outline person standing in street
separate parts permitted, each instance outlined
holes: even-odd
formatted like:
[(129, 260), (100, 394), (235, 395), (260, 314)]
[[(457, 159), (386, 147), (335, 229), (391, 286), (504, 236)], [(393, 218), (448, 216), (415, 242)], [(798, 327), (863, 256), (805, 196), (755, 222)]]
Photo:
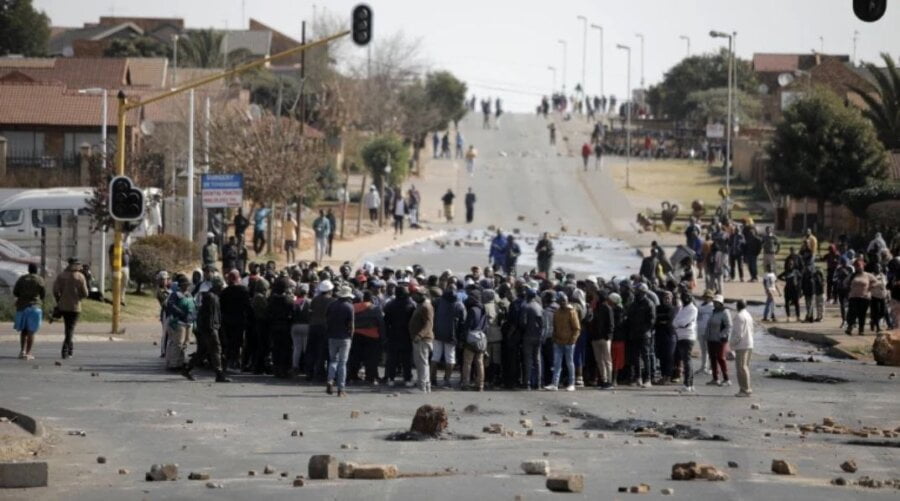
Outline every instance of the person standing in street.
[(209, 361), (209, 366), (215, 370), (215, 382), (220, 383), (232, 382), (225, 375), (223, 368), (221, 345), (219, 335), (222, 323), (222, 314), (219, 297), (224, 288), (224, 282), (220, 275), (214, 275), (211, 279), (211, 285), (210, 289), (201, 293), (202, 298), (197, 316), (197, 327), (196, 331), (197, 349), (182, 369), (182, 374), (187, 380), (195, 381), (192, 371), (195, 366), (200, 365), (205, 361)]
[(383, 307), (386, 339), (386, 351), (385, 378), (389, 387), (394, 387), (397, 374), (401, 375), (407, 387), (412, 384), (412, 372), (413, 350), (412, 339), (410, 335), (410, 323), (416, 309), (416, 305), (405, 285), (398, 285), (395, 290), (395, 296)]
[(700, 349), (700, 362), (701, 366), (696, 373), (711, 374), (711, 370), (709, 362), (707, 336), (707, 326), (714, 310), (714, 305), (712, 301), (715, 294), (713, 290), (709, 289), (703, 292), (702, 303), (698, 306), (697, 327), (697, 343)]
[(363, 202), (369, 213), (370, 222), (374, 223), (378, 221), (378, 210), (381, 204), (381, 200), (375, 185), (371, 185), (364, 198)]
[(63, 318), (65, 334), (61, 352), (63, 360), (69, 358), (73, 355), (73, 340), (74, 330), (81, 311), (81, 303), (88, 295), (87, 283), (82, 272), (82, 266), (77, 258), (69, 258), (67, 267), (57, 278), (54, 284), (53, 293), (57, 305), (57, 309)]
[[(473, 285), (467, 288), (467, 297), (464, 304), (466, 310), (464, 334), (467, 342), (462, 343), (463, 361), (460, 386), (462, 390), (470, 389), (483, 392), (485, 375), (484, 364), (484, 357), (487, 345), (486, 341), (487, 319), (481, 297), (481, 291), (477, 286)], [(485, 341), (483, 346), (470, 344), (469, 339), (473, 334)], [(474, 383), (470, 388), (471, 375), (474, 368)]]
[(615, 322), (613, 306), (607, 295), (606, 291), (598, 291), (593, 314), (593, 318), (589, 325), (591, 346), (597, 363), (600, 389), (612, 389), (613, 373), (613, 368), (611, 352), (611, 343), (615, 327)]
[(285, 258), (288, 263), (294, 263), (296, 259), (297, 237), (297, 224), (294, 220), (291, 213), (289, 211), (283, 225)]
[(455, 159), (462, 159), (464, 156), (464, 140), (461, 132), (457, 129), (455, 140)]
[(256, 209), (254, 216), (253, 249), (258, 257), (266, 247), (266, 232), (268, 225), (268, 219), (271, 209), (263, 207)]
[(569, 382), (565, 389), (570, 392), (575, 391), (575, 377), (574, 348), (581, 331), (581, 325), (578, 313), (573, 306), (569, 303), (568, 298), (563, 292), (558, 292), (557, 299), (560, 308), (553, 315), (553, 341), (554, 345), (552, 380), (551, 384), (543, 388), (549, 391), (557, 391), (559, 386), (563, 360), (566, 364)]
[(166, 307), (166, 316), (169, 326), (168, 345), (166, 349), (166, 368), (170, 370), (183, 369), (185, 362), (184, 352), (188, 343), (190, 331), (196, 319), (196, 304), (193, 297), (189, 292), (192, 286), (191, 282), (187, 276), (181, 275), (178, 279), (177, 285), (178, 289), (169, 296)]
[(214, 233), (210, 232), (207, 235), (207, 239), (206, 243), (202, 248), (202, 265), (204, 268), (208, 266), (217, 266), (219, 259), (219, 250), (218, 245), (215, 241), (215, 237)]
[(863, 336), (867, 312), (869, 308), (871, 300), (871, 291), (875, 283), (875, 278), (871, 273), (864, 271), (864, 263), (862, 259), (858, 259), (854, 264), (854, 273), (849, 279), (849, 305), (847, 317), (847, 327), (845, 333), (852, 336), (852, 328), (856, 323), (858, 326), (858, 335)]
[(599, 139), (594, 145), (593, 149), (595, 157), (595, 169), (598, 171), (602, 171), (603, 147), (602, 143)]
[(583, 161), (583, 166), (585, 173), (588, 169), (588, 166), (590, 158), (593, 152), (591, 145), (586, 141), (581, 148), (581, 154)]
[(330, 231), (328, 237), (327, 256), (331, 258), (333, 251), (333, 241), (336, 233), (337, 225), (336, 218), (332, 208), (328, 208), (326, 215), (330, 225)]
[[(713, 379), (709, 381), (706, 385), (731, 386), (728, 376), (726, 361), (727, 346), (732, 332), (732, 319), (729, 311), (725, 308), (723, 295), (719, 294), (713, 298), (714, 310), (707, 324), (707, 340), (709, 357), (712, 368)], [(721, 380), (719, 376), (721, 371)]]
[(680, 365), (682, 372), (682, 381), (684, 392), (694, 392), (691, 354), (697, 338), (697, 326), (698, 310), (694, 303), (693, 298), (690, 294), (684, 293), (681, 297), (682, 306), (676, 314), (673, 320), (673, 326), (675, 330), (676, 342), (676, 365)]
[(506, 269), (507, 247), (508, 241), (505, 235), (503, 235), (502, 230), (498, 228), (494, 237), (491, 242), (489, 253), (489, 264), (492, 268), (494, 272), (500, 271)]
[(351, 347), (354, 324), (353, 292), (349, 286), (341, 286), (336, 295), (336, 300), (329, 305), (326, 314), (326, 333), (328, 341), (328, 349), (329, 357), (326, 393), (332, 395), (336, 387), (338, 397), (346, 397), (345, 389), (347, 369), (347, 364)]
[(433, 346), (432, 362), (430, 380), (436, 382), (439, 365), (443, 365), (444, 375), (442, 387), (449, 387), (456, 360), (456, 349), (459, 339), (465, 336), (464, 329), (465, 325), (466, 311), (457, 294), (457, 289), (455, 285), (448, 285), (440, 297), (436, 299), (436, 303), (434, 307), (434, 330), (435, 338)]
[(777, 236), (774, 233), (771, 226), (767, 226), (762, 241), (763, 263), (764, 269), (770, 268), (773, 273), (776, 272), (776, 256), (780, 249), (780, 243)]
[(416, 308), (409, 321), (409, 334), (412, 340), (413, 362), (416, 368), (419, 389), (423, 392), (431, 393), (431, 385), (429, 361), (434, 337), (434, 310), (426, 291), (411, 283), (410, 292), (412, 297), (416, 304)]
[(749, 273), (751, 282), (758, 282), (758, 257), (762, 250), (762, 240), (757, 233), (757, 229), (751, 225), (744, 235), (745, 243), (743, 250), (743, 257)]
[(441, 141), (438, 131), (434, 131), (432, 136), (433, 152), (433, 158), (438, 159), (440, 152), (440, 145)]
[(539, 273), (544, 273), (544, 276), (549, 278), (552, 267), (552, 263), (554, 252), (553, 245), (548, 233), (544, 232), (541, 237), (536, 246), (535, 251), (537, 255), (537, 268)]
[(466, 223), (472, 223), (474, 218), (474, 208), (476, 201), (476, 196), (473, 192), (470, 186), (465, 196), (466, 218)]
[(475, 160), (479, 154), (475, 148), (474, 145), (470, 145), (468, 149), (465, 154), (466, 168), (468, 173), (470, 177), (474, 176), (475, 166)]
[(244, 344), (245, 332), (252, 323), (252, 313), (249, 288), (241, 282), (240, 273), (236, 269), (229, 272), (226, 276), (227, 286), (219, 295), (219, 301), (222, 314), (222, 329), (220, 339), (225, 361), (225, 368), (237, 371), (241, 369), (241, 351)]
[(740, 397), (749, 397), (752, 392), (750, 381), (750, 362), (754, 344), (753, 338), (754, 322), (749, 312), (746, 308), (746, 302), (742, 299), (736, 302), (737, 314), (734, 319), (731, 341), (731, 347), (735, 352), (735, 362), (736, 372), (740, 389), (735, 396)]
[[(394, 232), (394, 238), (396, 239), (398, 234), (401, 235), (403, 234), (404, 221), (408, 211), (405, 198), (401, 196), (397, 196), (394, 201), (394, 205), (392, 209)], [(400, 193), (398, 188), (398, 193)]]
[(308, 358), (307, 346), (307, 342), (309, 334), (310, 308), (309, 291), (309, 283), (301, 283), (296, 286), (293, 304), (293, 309), (291, 331), (292, 354), (291, 359), (291, 371), (294, 376), (298, 375), (302, 369), (300, 362), (305, 353)]
[(325, 215), (324, 210), (319, 210), (319, 216), (313, 223), (313, 228), (315, 236), (315, 258), (316, 262), (320, 262), (324, 259), (328, 245), (328, 239), (331, 232), (331, 226), (329, 221)]
[(544, 331), (543, 309), (535, 289), (527, 288), (525, 292), (526, 303), (521, 310), (522, 351), (524, 383), (529, 390), (542, 388), (542, 372), (543, 372), (541, 351)]
[(454, 215), (453, 203), (455, 196), (452, 190), (448, 188), (447, 192), (442, 196), (442, 199), (444, 211), (444, 215), (447, 223), (452, 223)]
[(414, 185), (408, 190), (407, 201), (407, 205), (409, 213), (410, 228), (417, 229), (419, 228), (419, 223), (418, 216), (419, 212), (420, 194)]
[(32, 352), (34, 340), (34, 335), (39, 331), (43, 315), (42, 305), (46, 295), (46, 291), (43, 279), (39, 276), (37, 264), (28, 263), (28, 273), (18, 278), (13, 287), (12, 293), (15, 298), (15, 304), (14, 329), (20, 333), (20, 350), (19, 359), (34, 360)]
[(234, 232), (234, 236), (239, 239), (245, 238), (245, 233), (250, 224), (249, 220), (244, 216), (242, 207), (239, 207), (237, 212), (233, 219)]
[(763, 314), (763, 322), (767, 321), (776, 322), (776, 311), (775, 296), (781, 296), (781, 292), (777, 284), (777, 277), (767, 265), (766, 272), (763, 277), (762, 285), (766, 296), (766, 301)]
[(635, 288), (634, 293), (634, 298), (627, 310), (629, 338), (628, 352), (632, 375), (631, 379), (632, 385), (647, 388), (651, 387), (653, 360), (652, 340), (653, 328), (656, 322), (656, 307), (643, 288)]
[(507, 236), (505, 266), (504, 271), (507, 276), (516, 276), (517, 270), (517, 261), (521, 254), (521, 248), (512, 235), (511, 234)]

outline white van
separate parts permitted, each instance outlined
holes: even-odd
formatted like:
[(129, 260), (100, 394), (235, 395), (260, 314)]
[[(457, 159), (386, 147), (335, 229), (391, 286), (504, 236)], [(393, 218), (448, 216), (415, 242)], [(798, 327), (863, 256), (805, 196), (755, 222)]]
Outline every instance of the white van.
[(69, 187), (65, 188), (38, 189), (27, 190), (10, 197), (0, 204), (0, 239), (15, 240), (39, 238), (42, 227), (53, 228), (59, 228), (67, 218), (85, 213), (87, 206), (87, 199), (92, 196), (92, 189), (83, 187)]

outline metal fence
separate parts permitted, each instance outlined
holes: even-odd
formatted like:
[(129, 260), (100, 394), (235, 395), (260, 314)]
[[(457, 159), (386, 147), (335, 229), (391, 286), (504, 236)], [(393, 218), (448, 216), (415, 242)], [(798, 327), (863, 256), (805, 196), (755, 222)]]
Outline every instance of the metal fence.
[(42, 156), (20, 155), (11, 154), (6, 156), (6, 162), (7, 168), (39, 168), (52, 169), (57, 168), (72, 169), (80, 167), (81, 156), (78, 154), (59, 156)]

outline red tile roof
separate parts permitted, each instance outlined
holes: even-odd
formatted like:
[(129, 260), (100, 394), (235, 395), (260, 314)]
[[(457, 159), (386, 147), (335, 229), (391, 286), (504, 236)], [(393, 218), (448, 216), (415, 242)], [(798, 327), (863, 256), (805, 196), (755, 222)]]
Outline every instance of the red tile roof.
[(799, 65), (799, 54), (794, 54), (757, 53), (753, 55), (752, 65), (755, 72), (789, 72), (798, 69)]
[(27, 75), (37, 82), (52, 83), (61, 83), (73, 89), (96, 87), (111, 89), (117, 89), (130, 84), (127, 77), (127, 58), (60, 58), (52, 59), (53, 66), (42, 65), (33, 59), (0, 58), (0, 78), (14, 70)]
[[(81, 94), (60, 84), (32, 83), (27, 84), (15, 83), (0, 83), (0, 125), (46, 125), (69, 126), (102, 126), (102, 97), (97, 95)], [(115, 126), (117, 105), (115, 93), (109, 93), (107, 121), (110, 126)], [(132, 127), (137, 121), (137, 111), (128, 114), (127, 124)]]

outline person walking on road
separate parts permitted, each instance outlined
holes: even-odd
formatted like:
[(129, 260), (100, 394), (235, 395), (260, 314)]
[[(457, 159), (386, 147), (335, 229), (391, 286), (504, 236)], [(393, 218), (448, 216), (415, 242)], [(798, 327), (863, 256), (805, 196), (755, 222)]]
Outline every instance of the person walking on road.
[(440, 155), (440, 147), (441, 141), (439, 133), (435, 131), (432, 136), (433, 150), (433, 158), (438, 159)]
[(453, 202), (455, 198), (455, 195), (452, 190), (448, 188), (447, 192), (443, 195), (441, 199), (443, 203), (444, 215), (447, 223), (453, 222), (454, 214), (453, 206)]
[(347, 369), (347, 364), (351, 347), (354, 324), (354, 309), (352, 305), (353, 295), (352, 289), (348, 286), (341, 286), (336, 295), (337, 300), (329, 305), (326, 314), (326, 331), (328, 342), (328, 351), (329, 357), (326, 393), (332, 395), (336, 387), (338, 397), (346, 397), (345, 389)]
[(465, 154), (466, 168), (468, 173), (470, 177), (474, 176), (475, 166), (475, 160), (478, 154), (476, 149), (475, 149), (474, 145), (470, 145), (468, 149)]
[(57, 304), (56, 308), (64, 320), (64, 339), (62, 347), (62, 359), (70, 358), (73, 354), (73, 342), (74, 330), (81, 311), (81, 303), (88, 295), (88, 290), (86, 280), (82, 272), (82, 266), (77, 258), (70, 258), (66, 269), (56, 279), (53, 289), (53, 294)]
[(554, 123), (550, 123), (547, 127), (549, 132), (549, 139), (550, 145), (556, 145), (556, 127)]
[(315, 259), (317, 262), (321, 262), (325, 255), (328, 244), (328, 238), (331, 231), (331, 226), (329, 221), (325, 215), (323, 210), (319, 210), (319, 216), (313, 223), (313, 227), (315, 235)]
[(762, 285), (766, 296), (766, 301), (763, 314), (763, 322), (768, 321), (777, 322), (775, 314), (776, 311), (775, 296), (781, 296), (781, 292), (777, 284), (777, 276), (772, 272), (771, 268), (767, 266), (766, 272), (763, 277)]
[(735, 352), (735, 365), (740, 391), (734, 396), (741, 397), (749, 397), (752, 392), (750, 381), (750, 362), (754, 344), (753, 336), (754, 322), (752, 317), (746, 307), (746, 302), (742, 299), (736, 302), (737, 315), (735, 316), (732, 333), (731, 347)]
[(333, 252), (333, 243), (334, 237), (336, 233), (337, 225), (336, 217), (331, 207), (326, 211), (326, 218), (328, 219), (330, 226), (330, 231), (328, 236), (327, 255), (329, 257), (331, 257)]
[(495, 129), (500, 130), (500, 118), (503, 113), (501, 104), (501, 100), (498, 96), (495, 101)]
[(375, 223), (378, 219), (378, 210), (381, 204), (381, 200), (375, 185), (371, 185), (364, 198), (363, 202), (369, 212), (370, 222)]
[(465, 196), (466, 219), (466, 223), (472, 223), (474, 216), (474, 211), (476, 200), (476, 196), (473, 192), (471, 186)]
[(552, 267), (552, 263), (554, 252), (553, 245), (548, 233), (544, 232), (541, 238), (534, 249), (537, 255), (537, 268), (539, 273), (544, 273), (545, 277), (549, 278)]
[(583, 161), (584, 172), (588, 170), (589, 161), (593, 151), (591, 145), (586, 141), (581, 148), (581, 154)]
[(594, 145), (593, 149), (595, 157), (595, 169), (601, 172), (602, 168), (603, 146), (601, 141), (598, 140)]
[(222, 312), (219, 297), (224, 287), (224, 282), (220, 275), (216, 275), (211, 278), (211, 288), (201, 294), (202, 298), (197, 317), (197, 327), (196, 332), (197, 348), (195, 352), (189, 359), (182, 370), (182, 375), (189, 380), (195, 381), (192, 371), (195, 366), (200, 365), (205, 361), (209, 361), (209, 366), (215, 370), (215, 381), (219, 383), (226, 383), (232, 381), (224, 375), (221, 346), (219, 335), (222, 323)]
[(19, 359), (34, 360), (32, 352), (34, 337), (40, 328), (43, 315), (42, 305), (46, 295), (46, 291), (43, 279), (38, 274), (38, 266), (34, 263), (28, 263), (28, 273), (19, 277), (15, 283), (12, 291), (15, 299), (14, 329), (20, 333), (20, 350)]
[(413, 184), (408, 192), (407, 201), (407, 206), (409, 213), (410, 228), (417, 229), (419, 228), (419, 222), (418, 218), (420, 202), (421, 198), (420, 194)]

